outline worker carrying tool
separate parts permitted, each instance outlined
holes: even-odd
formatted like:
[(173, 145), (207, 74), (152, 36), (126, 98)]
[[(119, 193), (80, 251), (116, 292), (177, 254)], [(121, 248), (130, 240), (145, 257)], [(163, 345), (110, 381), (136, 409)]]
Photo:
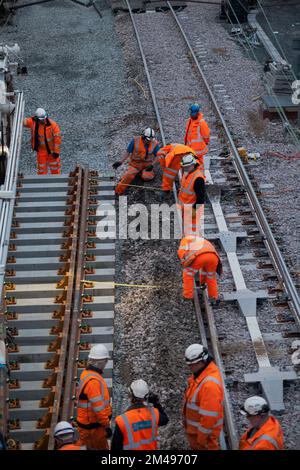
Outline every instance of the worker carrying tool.
[(139, 173), (143, 181), (150, 181), (154, 179), (155, 175), (153, 168), (153, 164), (159, 148), (158, 142), (155, 138), (155, 133), (153, 129), (149, 127), (147, 127), (140, 136), (136, 136), (132, 138), (121, 161), (117, 161), (112, 165), (115, 170), (123, 164), (128, 158), (130, 159), (127, 170), (116, 187), (115, 192), (119, 195), (123, 194), (127, 187)]
[(183, 227), (183, 231), (184, 235), (198, 234), (202, 231), (201, 222), (204, 215), (205, 189), (205, 179), (204, 172), (200, 169), (198, 161), (193, 154), (188, 154), (182, 157), (181, 166), (183, 172), (180, 189), (178, 195), (178, 206), (182, 213)]
[(54, 436), (56, 449), (60, 451), (79, 450), (84, 450), (78, 445), (76, 445), (76, 432), (72, 425), (65, 421), (61, 421), (54, 427)]
[(37, 152), (37, 174), (42, 175), (47, 174), (49, 169), (51, 174), (60, 174), (61, 170), (60, 157), (61, 133), (58, 124), (53, 120), (49, 118), (46, 112), (43, 108), (37, 108), (33, 117), (25, 118), (23, 123), (25, 127), (31, 129), (31, 138), (32, 150)]
[(190, 118), (187, 120), (184, 140), (184, 144), (192, 148), (196, 154), (199, 161), (200, 169), (204, 171), (204, 156), (208, 151), (208, 145), (210, 141), (210, 129), (204, 118), (202, 113), (200, 113), (201, 108), (198, 103), (194, 103), (189, 107), (190, 114)]
[(242, 436), (239, 445), (239, 450), (284, 450), (283, 433), (280, 424), (276, 418), (269, 414), (270, 409), (268, 403), (263, 397), (257, 396), (252, 396), (246, 399), (240, 411), (242, 415), (246, 416), (250, 423), (250, 426)]
[(162, 189), (166, 194), (171, 192), (173, 188), (173, 184), (179, 171), (181, 167), (181, 161), (183, 156), (187, 154), (192, 154), (196, 159), (196, 155), (193, 150), (189, 147), (185, 145), (177, 143), (172, 143), (160, 148), (157, 154), (159, 161), (161, 167), (163, 172), (162, 181)]
[(112, 433), (110, 423), (112, 412), (109, 393), (106, 382), (102, 376), (105, 367), (109, 358), (109, 353), (106, 347), (101, 344), (96, 344), (89, 350), (87, 368), (81, 373), (77, 394), (78, 399), (77, 412), (77, 420), (81, 446), (85, 444), (88, 450), (109, 450), (107, 439), (111, 437)]
[(159, 397), (155, 394), (150, 392), (148, 385), (143, 379), (139, 379), (132, 382), (128, 390), (131, 404), (127, 410), (121, 415), (117, 416), (116, 420), (116, 424), (112, 440), (111, 451), (128, 450), (157, 450), (158, 427), (166, 425), (169, 419), (159, 401)]
[(214, 246), (209, 241), (202, 237), (191, 235), (182, 238), (178, 251), (178, 256), (181, 261), (181, 265), (183, 269), (182, 273), (183, 283), (183, 297), (187, 299), (193, 299), (194, 295), (194, 279), (195, 275), (199, 274), (200, 285), (207, 285), (208, 291), (208, 296), (215, 301), (218, 299), (218, 289), (216, 277), (216, 273), (220, 275), (222, 274), (222, 264), (219, 256)]
[(183, 422), (191, 450), (220, 450), (219, 438), (223, 427), (223, 408), (224, 392), (221, 374), (217, 366), (209, 354), (207, 349), (201, 344), (192, 344), (185, 350), (185, 360), (192, 374), (188, 381), (188, 385), (185, 392), (183, 410)]

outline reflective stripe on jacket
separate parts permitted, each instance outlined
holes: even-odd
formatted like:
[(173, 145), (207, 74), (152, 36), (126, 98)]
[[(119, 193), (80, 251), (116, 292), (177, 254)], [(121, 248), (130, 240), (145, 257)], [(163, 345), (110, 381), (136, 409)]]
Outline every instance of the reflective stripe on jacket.
[[(48, 151), (48, 148), (51, 153), (56, 153), (60, 154), (61, 136), (60, 129), (57, 123), (47, 117), (47, 121), (51, 124), (49, 125), (38, 121), (38, 151)], [(31, 129), (31, 139), (32, 149), (35, 150), (35, 131), (37, 122), (34, 118), (30, 117), (25, 119), (24, 126)], [(46, 136), (47, 145), (45, 141), (45, 136)]]
[(134, 138), (134, 146), (132, 154), (130, 160), (137, 163), (145, 163), (149, 162), (150, 163), (152, 162), (154, 158), (154, 154), (153, 153), (155, 149), (158, 144), (157, 140), (150, 141), (149, 146), (146, 148), (143, 141), (142, 137), (138, 136)]
[(89, 370), (84, 370), (81, 375), (78, 391), (77, 420), (79, 424), (82, 423), (84, 427), (98, 423), (102, 426), (105, 427), (109, 426), (110, 418), (112, 413), (108, 389), (104, 378), (97, 372)]
[(219, 436), (223, 425), (223, 407), (224, 393), (221, 375), (219, 369), (212, 360), (196, 379), (192, 375), (188, 381), (188, 386), (185, 393), (183, 411), (186, 432), (189, 434), (196, 434), (198, 443), (204, 448), (209, 439), (213, 436)]
[(186, 130), (184, 139), (184, 143), (192, 148), (198, 156), (203, 156), (208, 152), (208, 148), (207, 143), (209, 142), (210, 134), (210, 130), (206, 122), (203, 117), (203, 114), (200, 113), (197, 119), (193, 120), (194, 119), (189, 118), (186, 124)]
[(185, 204), (195, 204), (197, 199), (196, 194), (194, 190), (194, 183), (197, 178), (203, 178), (205, 182), (204, 172), (197, 168), (193, 172), (186, 174), (184, 173), (181, 180), (181, 185), (180, 190), (178, 196), (178, 203), (182, 206)]
[(205, 239), (201, 237), (196, 237), (192, 235), (188, 235), (181, 240), (180, 245), (178, 251), (178, 256), (181, 260), (181, 264), (183, 267), (187, 267), (191, 265), (196, 258), (202, 254), (207, 253), (213, 253), (217, 256), (220, 262), (220, 258), (215, 248), (212, 243)]
[(279, 422), (273, 416), (269, 416), (268, 420), (262, 426), (251, 438), (247, 438), (251, 428), (247, 429), (247, 430), (240, 439), (239, 450), (284, 450), (283, 433)]
[(153, 407), (143, 406), (140, 408), (131, 409), (116, 418), (116, 422), (123, 435), (123, 450), (153, 450), (157, 449), (157, 440), (159, 416), (159, 410)]

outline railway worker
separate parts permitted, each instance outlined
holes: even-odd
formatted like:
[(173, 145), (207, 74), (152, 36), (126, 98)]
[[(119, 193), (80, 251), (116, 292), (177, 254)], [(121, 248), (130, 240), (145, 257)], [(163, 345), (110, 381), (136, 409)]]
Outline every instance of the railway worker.
[(75, 430), (71, 424), (65, 421), (61, 421), (55, 426), (54, 431), (54, 437), (55, 441), (56, 449), (60, 451), (78, 450), (82, 450), (79, 445), (76, 445)]
[(194, 278), (196, 274), (199, 274), (200, 285), (207, 285), (209, 298), (215, 303), (218, 298), (218, 289), (216, 277), (217, 272), (220, 276), (222, 273), (222, 264), (219, 256), (214, 246), (207, 240), (205, 238), (193, 235), (188, 235), (181, 240), (178, 252), (178, 256), (181, 260), (183, 284), (183, 297), (187, 299), (193, 299), (194, 295)]
[(96, 344), (89, 350), (88, 361), (86, 369), (82, 372), (77, 393), (78, 398), (77, 413), (77, 420), (81, 446), (85, 444), (88, 450), (109, 450), (107, 439), (111, 437), (112, 433), (110, 426), (111, 416), (112, 412), (109, 393), (106, 383), (102, 375), (109, 358), (109, 353), (106, 347), (101, 344)]
[(23, 123), (25, 127), (31, 129), (31, 140), (32, 150), (37, 152), (37, 174), (40, 175), (47, 174), (49, 169), (51, 174), (60, 174), (61, 170), (60, 157), (61, 133), (58, 124), (53, 120), (49, 118), (46, 112), (43, 108), (37, 108), (33, 117), (25, 118)]
[(165, 195), (169, 194), (173, 189), (173, 184), (179, 171), (181, 167), (181, 161), (183, 156), (187, 154), (193, 154), (196, 159), (196, 155), (193, 150), (189, 147), (185, 145), (177, 143), (171, 143), (161, 148), (158, 152), (158, 156), (160, 165), (162, 169), (163, 174), (162, 179), (162, 189)]
[(181, 167), (183, 170), (183, 175), (181, 180), (181, 184), (178, 196), (178, 206), (182, 212), (183, 224), (183, 231), (184, 235), (198, 234), (202, 231), (201, 222), (204, 215), (205, 189), (205, 178), (204, 173), (200, 168), (198, 161), (192, 153), (183, 156), (181, 163)]
[(187, 120), (184, 140), (184, 144), (192, 148), (196, 154), (200, 165), (200, 169), (204, 171), (204, 156), (208, 151), (208, 147), (210, 140), (210, 129), (208, 125), (204, 119), (203, 114), (199, 112), (201, 108), (198, 103), (194, 103), (189, 107), (190, 114), (190, 118)]
[(127, 187), (139, 173), (143, 181), (150, 181), (154, 179), (155, 175), (153, 168), (153, 164), (158, 152), (159, 148), (158, 142), (155, 138), (155, 131), (149, 127), (142, 132), (140, 136), (133, 136), (121, 161), (117, 161), (112, 165), (115, 170), (122, 165), (125, 161), (129, 159), (128, 169), (127, 170), (116, 187), (115, 192), (119, 195), (123, 194)]
[(223, 406), (224, 392), (221, 374), (217, 366), (205, 347), (200, 344), (192, 344), (185, 350), (185, 360), (192, 374), (188, 380), (188, 385), (185, 392), (183, 410), (183, 422), (191, 450), (220, 450), (219, 438), (223, 427)]
[(111, 446), (111, 451), (128, 450), (157, 450), (157, 445), (158, 427), (166, 425), (169, 419), (159, 401), (159, 397), (155, 394), (151, 393), (147, 384), (144, 380), (139, 379), (132, 382), (128, 390), (131, 402), (131, 406), (121, 415), (117, 416), (115, 423), (116, 423)]
[(241, 414), (247, 417), (250, 423), (250, 426), (242, 436), (239, 445), (239, 450), (284, 450), (283, 433), (280, 424), (276, 418), (268, 413), (270, 410), (267, 402), (263, 397), (257, 396), (252, 396), (245, 400), (243, 407), (241, 409)]

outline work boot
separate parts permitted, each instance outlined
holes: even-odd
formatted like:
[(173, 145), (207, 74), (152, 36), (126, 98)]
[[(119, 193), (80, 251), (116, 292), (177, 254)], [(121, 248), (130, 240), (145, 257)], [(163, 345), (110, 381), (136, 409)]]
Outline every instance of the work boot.
[(217, 307), (220, 303), (220, 299), (217, 299), (214, 298), (210, 299), (210, 305), (213, 307)]

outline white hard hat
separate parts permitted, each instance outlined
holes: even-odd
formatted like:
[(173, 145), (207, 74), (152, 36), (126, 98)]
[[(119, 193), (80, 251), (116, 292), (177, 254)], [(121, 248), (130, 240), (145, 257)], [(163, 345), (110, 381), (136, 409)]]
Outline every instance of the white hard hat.
[(129, 388), (129, 390), (133, 395), (134, 397), (144, 399), (149, 393), (149, 388), (147, 384), (144, 380), (140, 379), (139, 379), (132, 382)]
[(37, 108), (35, 112), (35, 116), (39, 119), (43, 119), (47, 118), (47, 114), (45, 110), (42, 108)]
[(142, 133), (142, 138), (143, 136), (146, 140), (150, 140), (149, 141), (154, 139), (155, 137), (155, 133), (153, 129), (149, 127), (145, 129)]
[(242, 415), (248, 415), (253, 416), (263, 414), (269, 412), (269, 407), (267, 402), (263, 397), (257, 396), (253, 396), (246, 399), (243, 406), (240, 411)]
[(184, 167), (188, 166), (192, 164), (196, 164), (198, 162), (192, 153), (190, 153), (183, 156), (181, 162), (181, 166)]
[(93, 346), (92, 347), (89, 352), (88, 357), (90, 359), (100, 360), (103, 359), (109, 359), (109, 353), (106, 347), (102, 344), (97, 344)]
[(208, 352), (207, 350), (203, 345), (199, 344), (192, 344), (186, 349), (185, 353), (185, 357), (187, 364), (193, 364), (202, 361), (206, 361), (208, 358)]
[(65, 421), (61, 421), (55, 426), (54, 431), (54, 437), (62, 436), (68, 434), (74, 434), (75, 432), (75, 430), (71, 424)]

